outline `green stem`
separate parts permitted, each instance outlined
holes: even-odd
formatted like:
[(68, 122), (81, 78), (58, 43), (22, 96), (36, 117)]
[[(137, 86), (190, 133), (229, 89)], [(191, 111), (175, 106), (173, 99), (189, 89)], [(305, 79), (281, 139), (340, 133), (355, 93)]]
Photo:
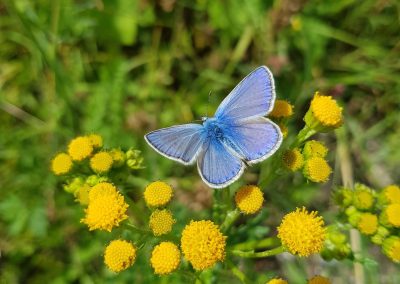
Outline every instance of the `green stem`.
[(291, 148), (294, 148), (299, 146), (312, 136), (317, 133), (317, 131), (308, 127), (306, 124), (304, 127), (298, 134), (295, 141), (292, 143)]
[(279, 245), (281, 244), (278, 238), (274, 237), (271, 237), (260, 240), (252, 240), (237, 244), (233, 246), (233, 249), (236, 250), (247, 251), (257, 249), (265, 248), (274, 246)]
[(233, 274), (244, 284), (251, 283), (247, 278), (245, 274), (237, 267), (231, 261), (227, 261), (228, 266), (229, 266), (232, 273)]
[(232, 225), (237, 219), (240, 215), (240, 211), (237, 209), (236, 209), (232, 211), (229, 211), (226, 215), (225, 219), (220, 228), (222, 232), (226, 232)]
[(279, 247), (273, 249), (260, 252), (249, 251), (233, 250), (232, 249), (231, 254), (241, 257), (246, 258), (261, 258), (268, 257), (272, 256), (277, 255), (286, 251), (286, 250), (283, 246), (279, 246)]
[(126, 223), (126, 226), (130, 227), (132, 229), (137, 232), (144, 234), (149, 234), (153, 233), (151, 231), (147, 229), (143, 229), (136, 226), (130, 223)]

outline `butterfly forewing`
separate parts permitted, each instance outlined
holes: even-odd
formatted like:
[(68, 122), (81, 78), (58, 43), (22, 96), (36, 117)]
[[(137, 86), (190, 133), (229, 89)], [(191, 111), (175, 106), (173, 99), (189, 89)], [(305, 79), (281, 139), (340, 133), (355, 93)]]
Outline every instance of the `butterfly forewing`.
[(275, 99), (275, 89), (273, 77), (271, 73), (267, 67), (261, 66), (252, 72), (239, 83), (222, 102), (215, 113), (215, 117), (222, 120), (231, 120), (236, 121), (241, 119), (262, 116), (266, 115), (272, 110)]
[(151, 132), (144, 137), (151, 147), (161, 154), (171, 159), (182, 163), (186, 165), (194, 163), (198, 153), (203, 143), (203, 135), (204, 126), (197, 124), (184, 124), (161, 129)]

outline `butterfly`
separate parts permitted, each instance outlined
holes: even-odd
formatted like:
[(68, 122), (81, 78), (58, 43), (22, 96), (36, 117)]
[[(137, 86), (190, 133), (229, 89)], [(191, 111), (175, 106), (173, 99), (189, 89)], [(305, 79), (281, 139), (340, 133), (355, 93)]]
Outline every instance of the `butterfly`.
[(226, 187), (238, 179), (244, 171), (245, 167), (262, 161), (274, 154), (282, 143), (282, 134), (279, 127), (269, 119), (264, 117), (272, 111), (275, 100), (275, 89), (273, 75), (266, 66), (260, 66), (244, 78), (230, 93), (222, 102), (217, 109), (214, 117), (204, 117), (201, 124), (192, 123), (174, 126), (153, 131), (145, 135), (145, 140), (155, 151), (168, 158), (186, 165), (194, 164), (197, 160), (197, 167), (201, 178), (210, 188), (222, 188)]

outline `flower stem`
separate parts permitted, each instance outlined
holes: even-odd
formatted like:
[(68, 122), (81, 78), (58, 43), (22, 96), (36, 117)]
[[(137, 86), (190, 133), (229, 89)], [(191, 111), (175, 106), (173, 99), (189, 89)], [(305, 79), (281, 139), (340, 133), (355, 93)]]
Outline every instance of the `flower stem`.
[(260, 252), (249, 251), (233, 250), (230, 252), (234, 255), (239, 256), (245, 258), (261, 258), (268, 257), (272, 256), (277, 255), (286, 251), (286, 250), (283, 246), (279, 246), (279, 247), (273, 249)]
[(299, 146), (303, 143), (309, 138), (318, 132), (310, 128), (306, 125), (304, 127), (298, 134), (295, 141), (292, 143), (291, 148), (294, 148)]
[(237, 219), (240, 215), (240, 211), (237, 209), (227, 212), (225, 219), (221, 225), (221, 227), (220, 227), (222, 232), (226, 232), (232, 225)]
[(270, 237), (260, 240), (252, 240), (237, 244), (233, 246), (233, 249), (236, 250), (240, 250), (245, 251), (257, 249), (265, 248), (273, 246), (280, 245), (281, 244), (278, 238), (274, 237)]

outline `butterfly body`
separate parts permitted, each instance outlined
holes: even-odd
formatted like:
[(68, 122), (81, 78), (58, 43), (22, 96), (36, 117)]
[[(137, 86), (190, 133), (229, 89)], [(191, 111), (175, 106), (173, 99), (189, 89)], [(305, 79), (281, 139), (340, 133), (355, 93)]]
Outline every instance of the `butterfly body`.
[(197, 165), (200, 176), (207, 185), (214, 188), (224, 188), (239, 178), (243, 172), (246, 165), (255, 164), (271, 156), (279, 147), (282, 141), (282, 135), (278, 126), (264, 116), (272, 110), (275, 98), (274, 83), (272, 75), (266, 66), (261, 66), (242, 80), (220, 105), (217, 110), (214, 117), (202, 118), (203, 124), (189, 124), (179, 125), (153, 131), (146, 135), (145, 139), (151, 147), (162, 155), (186, 165), (192, 164), (197, 161)]

